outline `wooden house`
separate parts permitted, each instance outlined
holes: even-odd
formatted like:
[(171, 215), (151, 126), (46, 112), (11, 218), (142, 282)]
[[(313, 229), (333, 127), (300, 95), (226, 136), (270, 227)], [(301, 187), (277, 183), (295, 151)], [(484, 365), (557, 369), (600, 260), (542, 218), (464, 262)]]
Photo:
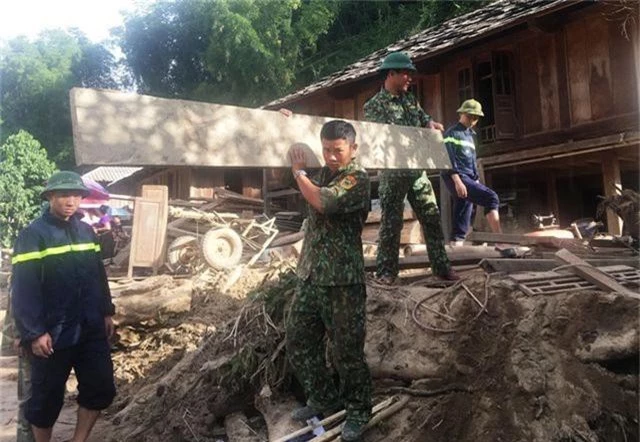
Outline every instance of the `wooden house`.
[[(378, 51), (316, 83), (267, 105), (271, 109), (286, 107), (298, 113), (356, 119), (363, 119), (363, 104), (380, 89), (382, 81), (376, 70), (382, 59), (391, 51), (406, 51), (413, 59), (418, 69), (413, 88), (427, 112), (447, 127), (457, 122), (456, 109), (463, 100), (473, 97), (482, 102), (486, 114), (478, 129), (478, 152), (486, 183), (494, 188), (508, 204), (513, 228), (523, 228), (531, 214), (555, 214), (563, 226), (578, 218), (595, 216), (598, 195), (613, 195), (620, 186), (638, 190), (639, 142), (638, 88), (640, 76), (637, 3), (630, 1), (605, 2), (549, 0), (514, 1), (502, 0), (419, 33)], [(620, 233), (620, 219), (608, 213), (607, 226), (611, 233)], [(447, 211), (445, 191), (442, 200)]]

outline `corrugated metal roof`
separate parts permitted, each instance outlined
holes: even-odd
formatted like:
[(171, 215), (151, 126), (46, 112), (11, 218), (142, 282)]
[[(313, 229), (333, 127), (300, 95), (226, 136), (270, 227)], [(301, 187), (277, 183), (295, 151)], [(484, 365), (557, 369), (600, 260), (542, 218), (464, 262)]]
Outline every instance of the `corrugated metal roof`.
[(83, 175), (83, 178), (88, 178), (94, 181), (107, 185), (107, 186), (130, 176), (144, 168), (140, 167), (127, 167), (105, 166), (101, 166)]
[(574, 0), (499, 0), (482, 8), (452, 19), (441, 24), (427, 29), (375, 52), (337, 72), (296, 92), (266, 104), (264, 107), (269, 108), (289, 102), (298, 100), (321, 90), (358, 80), (375, 74), (382, 59), (390, 52), (401, 51), (407, 52), (415, 62), (442, 53), (469, 42), (479, 37), (515, 26), (536, 15), (542, 15), (552, 10), (574, 5), (581, 2)]

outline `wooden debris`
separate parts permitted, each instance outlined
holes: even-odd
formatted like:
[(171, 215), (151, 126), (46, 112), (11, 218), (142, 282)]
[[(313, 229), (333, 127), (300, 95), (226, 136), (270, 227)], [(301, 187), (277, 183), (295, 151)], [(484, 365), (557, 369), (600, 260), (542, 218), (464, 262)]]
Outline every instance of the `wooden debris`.
[[(518, 272), (540, 272), (551, 271), (558, 266), (557, 260), (549, 259), (497, 259), (489, 258), (481, 260), (480, 266), (489, 272), (517, 273)], [(634, 268), (640, 268), (640, 261), (636, 258), (591, 258), (584, 260), (595, 267), (614, 266), (626, 266)]]
[[(452, 265), (457, 265), (478, 264), (482, 259), (489, 258), (500, 258), (500, 252), (496, 251), (493, 247), (471, 246), (460, 246), (462, 247), (447, 248), (447, 254)], [(399, 258), (399, 269), (410, 269), (430, 267), (430, 262), (428, 256), (422, 255)], [(365, 258), (365, 270), (370, 271), (376, 268), (375, 258)]]
[(558, 230), (550, 231), (545, 231), (533, 232), (526, 234), (509, 234), (501, 233), (479, 232), (475, 231), (469, 234), (468, 241), (495, 243), (502, 243), (526, 245), (544, 245), (557, 248), (569, 245), (574, 245), (578, 246), (582, 244), (581, 241), (574, 239), (573, 233), (567, 230)]
[[(415, 220), (410, 220), (404, 222), (401, 232), (400, 244), (412, 244), (424, 242), (422, 231), (419, 221)], [(363, 242), (369, 242), (373, 243), (378, 241), (380, 223), (369, 223), (364, 226), (362, 237)]]
[(118, 296), (114, 293), (113, 302), (116, 308), (116, 313), (113, 320), (119, 325), (138, 324), (144, 321), (150, 321), (163, 322), (168, 316), (179, 313), (189, 311), (191, 307), (191, 303), (193, 284), (191, 280), (180, 280), (174, 282), (175, 285), (170, 287), (164, 286), (143, 293), (124, 295)]
[(635, 299), (640, 299), (640, 295), (628, 289), (604, 273), (573, 254), (566, 249), (562, 249), (555, 254), (557, 260), (567, 265), (570, 270), (595, 285), (602, 290), (616, 292)]
[(276, 440), (280, 440), (287, 435), (295, 431), (299, 424), (291, 418), (292, 412), (300, 405), (293, 396), (288, 396), (275, 398), (268, 386), (265, 386), (256, 398), (254, 402), (255, 407), (262, 414), (268, 430), (268, 440), (272, 441)]
[(224, 423), (227, 439), (231, 442), (262, 442), (263, 440), (249, 424), (247, 416), (242, 411), (236, 411), (225, 416)]
[[(570, 274), (566, 271), (543, 271), (514, 273), (509, 275), (509, 278), (517, 282), (521, 290), (530, 295), (536, 295), (541, 294), (548, 295), (572, 291), (583, 290), (597, 290), (597, 286), (577, 275)], [(610, 266), (596, 268), (601, 272), (608, 275), (622, 284), (640, 284), (640, 271), (634, 268), (626, 266)]]

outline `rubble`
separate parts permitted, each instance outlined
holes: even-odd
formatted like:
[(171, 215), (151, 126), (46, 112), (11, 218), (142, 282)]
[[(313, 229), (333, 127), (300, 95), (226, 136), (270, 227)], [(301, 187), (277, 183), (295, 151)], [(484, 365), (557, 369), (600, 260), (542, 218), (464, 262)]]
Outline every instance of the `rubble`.
[[(526, 236), (508, 235), (489, 238), (518, 245), (524, 257), (503, 260), (491, 245), (447, 249), (463, 281), (448, 285), (434, 279), (425, 267), (429, 263), (419, 244), (404, 254), (400, 282), (390, 287), (368, 280), (366, 356), (374, 382), (374, 404), (392, 404), (391, 411), (380, 416), (384, 423), (372, 422), (362, 441), (524, 441), (590, 441), (625, 442), (638, 439), (638, 398), (639, 342), (637, 293), (640, 282), (639, 262), (635, 250), (601, 238), (543, 240)], [(118, 322), (113, 357), (119, 395), (95, 430), (92, 441), (241, 441), (290, 440), (310, 431), (290, 421), (290, 412), (305, 399), (287, 363), (283, 327), (295, 285), (295, 246), (304, 234), (283, 233), (252, 267), (247, 264), (231, 269), (215, 269), (198, 257), (186, 271), (131, 279), (112, 278), (111, 284)], [(337, 441), (339, 417), (324, 423), (326, 433), (312, 440)], [(174, 218), (186, 230), (199, 229), (201, 218)], [(228, 212), (218, 204), (216, 213), (204, 211), (205, 203), (197, 208), (206, 218)], [(179, 211), (194, 211), (193, 203), (183, 203)], [(245, 212), (245, 227), (257, 219)], [(375, 251), (375, 245), (364, 247), (369, 258)], [(227, 219), (242, 219), (242, 211)], [(585, 271), (597, 277), (585, 280)], [(294, 251), (287, 259), (285, 249)]]

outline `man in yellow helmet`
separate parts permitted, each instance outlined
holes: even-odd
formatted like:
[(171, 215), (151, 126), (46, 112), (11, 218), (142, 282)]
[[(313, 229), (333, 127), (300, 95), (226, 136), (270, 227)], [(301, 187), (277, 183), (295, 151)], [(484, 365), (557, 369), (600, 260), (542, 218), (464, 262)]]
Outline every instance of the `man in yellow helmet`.
[[(476, 161), (475, 131), (473, 129), (484, 114), (480, 103), (474, 99), (468, 99), (461, 104), (457, 111), (459, 115), (459, 122), (447, 130), (443, 136), (452, 166), (451, 169), (442, 173), (445, 185), (454, 198), (453, 229), (452, 227), (451, 245), (462, 245), (470, 227), (473, 208), (474, 204), (484, 207), (486, 218), (493, 233), (502, 233), (499, 215), (499, 199), (496, 192), (479, 182), (479, 176)], [(516, 253), (513, 248), (499, 245), (497, 248), (504, 257), (514, 257)]]

